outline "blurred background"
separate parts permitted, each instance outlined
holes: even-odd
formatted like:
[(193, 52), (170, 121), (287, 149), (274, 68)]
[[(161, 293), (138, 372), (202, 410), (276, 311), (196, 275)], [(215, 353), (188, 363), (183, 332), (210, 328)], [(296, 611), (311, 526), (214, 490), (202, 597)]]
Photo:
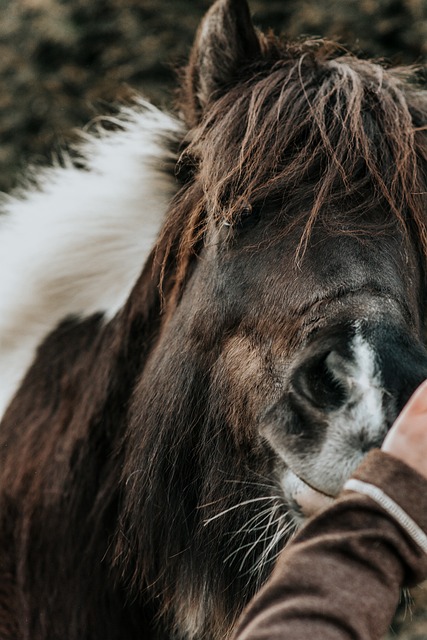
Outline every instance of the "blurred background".
[[(46, 164), (55, 151), (66, 146), (73, 140), (73, 128), (82, 126), (97, 114), (109, 112), (112, 104), (129, 99), (134, 90), (140, 91), (160, 106), (170, 107), (175, 83), (175, 68), (185, 61), (199, 20), (210, 4), (210, 0), (0, 0), (0, 190), (10, 190), (16, 183), (17, 177), (28, 162)], [(265, 29), (270, 27), (293, 38), (305, 34), (334, 37), (354, 51), (370, 57), (380, 57), (394, 63), (427, 63), (427, 0), (252, 0), (250, 4), (255, 23)]]
[[(172, 107), (177, 68), (185, 62), (200, 18), (210, 5), (210, 0), (0, 0), (0, 190), (11, 191), (27, 163), (48, 164), (53, 155), (73, 142), (73, 129), (84, 125), (98, 114), (112, 113), (115, 104), (129, 101), (136, 89), (161, 107)], [(255, 25), (295, 38), (305, 34), (333, 37), (359, 55), (378, 58), (394, 64), (417, 64), (427, 68), (427, 0), (250, 0)], [(389, 640), (427, 640), (427, 586), (413, 590), (413, 614), (402, 604)]]

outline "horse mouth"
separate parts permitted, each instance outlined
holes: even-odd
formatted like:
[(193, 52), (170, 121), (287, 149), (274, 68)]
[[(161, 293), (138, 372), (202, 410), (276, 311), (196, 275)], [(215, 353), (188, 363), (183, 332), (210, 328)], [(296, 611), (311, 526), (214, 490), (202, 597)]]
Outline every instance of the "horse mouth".
[(291, 486), (291, 494), (293, 500), (301, 514), (306, 518), (313, 516), (322, 511), (333, 504), (335, 500), (334, 496), (325, 493), (309, 484), (291, 470), (288, 470), (288, 481)]

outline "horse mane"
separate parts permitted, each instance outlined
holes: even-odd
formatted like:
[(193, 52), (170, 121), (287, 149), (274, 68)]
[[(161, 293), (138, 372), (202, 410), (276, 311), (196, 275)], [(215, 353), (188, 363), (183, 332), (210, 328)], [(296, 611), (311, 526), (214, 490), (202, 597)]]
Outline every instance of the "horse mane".
[[(385, 215), (390, 224), (398, 224), (417, 235), (423, 251), (427, 253), (426, 205), (427, 115), (427, 92), (416, 85), (417, 67), (386, 68), (379, 63), (357, 58), (330, 41), (317, 39), (288, 45), (270, 34), (261, 36), (262, 56), (239, 70), (239, 80), (221, 96), (213, 96), (200, 123), (188, 136), (189, 143), (181, 159), (196, 177), (180, 205), (187, 200), (197, 201), (192, 190), (199, 193), (199, 206), (191, 209), (191, 217), (181, 238), (177, 271), (177, 284), (183, 282), (188, 264), (205, 230), (208, 210), (218, 220), (233, 224), (243, 210), (262, 208), (267, 198), (282, 212), (285, 221), (292, 215), (293, 224), (303, 224), (298, 254), (303, 254), (316, 220), (338, 224), (341, 232), (351, 233), (368, 227), (370, 233), (375, 232), (375, 211)], [(179, 104), (184, 113), (186, 97), (184, 90)]]

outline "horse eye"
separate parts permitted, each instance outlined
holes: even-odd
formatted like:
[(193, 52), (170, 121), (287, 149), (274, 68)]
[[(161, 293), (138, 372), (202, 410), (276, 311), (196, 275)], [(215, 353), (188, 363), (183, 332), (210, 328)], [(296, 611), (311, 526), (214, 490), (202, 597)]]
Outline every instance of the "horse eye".
[(245, 229), (254, 226), (259, 222), (260, 218), (260, 212), (258, 207), (254, 207), (249, 204), (245, 204), (235, 216), (233, 220), (227, 219), (222, 220), (222, 226), (228, 229), (232, 229), (237, 231)]
[(236, 228), (245, 228), (251, 226), (255, 226), (259, 222), (260, 218), (260, 211), (259, 207), (255, 207), (249, 204), (243, 206), (237, 218), (236, 223)]

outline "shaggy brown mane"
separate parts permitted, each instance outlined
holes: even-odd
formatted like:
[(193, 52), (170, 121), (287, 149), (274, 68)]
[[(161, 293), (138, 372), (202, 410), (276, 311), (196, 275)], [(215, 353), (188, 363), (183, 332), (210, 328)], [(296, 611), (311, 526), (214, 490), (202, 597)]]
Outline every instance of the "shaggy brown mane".
[[(370, 210), (384, 211), (392, 224), (399, 223), (408, 232), (412, 229), (418, 236), (427, 255), (426, 204), (426, 180), (424, 165), (427, 160), (427, 94), (415, 85), (416, 68), (385, 68), (378, 63), (358, 59), (330, 41), (315, 40), (289, 45), (270, 35), (262, 40), (263, 56), (240, 70), (242, 80), (223, 95), (212, 100), (200, 125), (189, 133), (190, 142), (184, 156), (194, 175), (192, 182), (180, 196), (170, 218), (174, 225), (178, 218), (176, 210), (183, 206), (191, 213), (180, 241), (176, 281), (178, 285), (184, 281), (188, 264), (204, 231), (209, 212), (217, 220), (233, 224), (243, 209), (261, 207), (268, 200), (279, 204), (287, 220), (292, 213), (292, 224), (301, 224), (301, 238), (297, 254), (303, 254), (315, 221), (333, 211), (327, 222), (339, 223), (339, 232), (349, 233), (368, 227), (370, 233), (375, 232), (375, 218), (369, 219)], [(202, 189), (204, 196), (200, 207), (185, 207), (185, 201), (196, 202)], [(167, 225), (164, 232), (170, 235), (171, 229)]]

